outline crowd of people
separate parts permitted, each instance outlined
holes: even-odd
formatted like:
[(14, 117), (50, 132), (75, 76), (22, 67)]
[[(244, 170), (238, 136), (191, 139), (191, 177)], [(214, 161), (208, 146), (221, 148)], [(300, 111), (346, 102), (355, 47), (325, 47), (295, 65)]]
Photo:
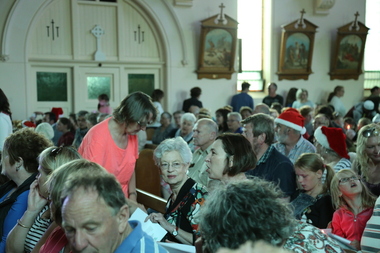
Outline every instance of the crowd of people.
[[(147, 141), (145, 130), (150, 129), (154, 132), (152, 136), (153, 158), (161, 175), (162, 189), (170, 192), (165, 213), (149, 210), (146, 219), (161, 226), (167, 233), (162, 241), (196, 246), (197, 252), (221, 252), (222, 248), (237, 249), (242, 246), (253, 249), (256, 242), (268, 244), (275, 248), (296, 252), (343, 252), (344, 247), (365, 252), (380, 252), (380, 126), (377, 122), (379, 88), (370, 90), (373, 94), (347, 111), (340, 99), (344, 94), (344, 87), (338, 85), (328, 98), (328, 104), (317, 105), (309, 100), (307, 89), (290, 90), (284, 106), (284, 98), (276, 93), (277, 85), (272, 82), (268, 87), (268, 95), (256, 107), (248, 93), (250, 85), (245, 82), (242, 86), (242, 92), (232, 98), (231, 103), (211, 113), (200, 102), (201, 90), (198, 86), (191, 89), (191, 98), (184, 101), (182, 110), (171, 113), (164, 111), (161, 103), (165, 93), (161, 90), (154, 90), (151, 97), (141, 92), (130, 93), (115, 109), (110, 107), (108, 95), (100, 94), (97, 112), (81, 111), (67, 118), (55, 107), (51, 112), (41, 113), (23, 123), (24, 128), (13, 132), (9, 127), (12, 115), (8, 100), (0, 88), (0, 143), (2, 174), (6, 176), (0, 184), (0, 252), (167, 252), (165, 248), (144, 232), (140, 222), (128, 219), (138, 204), (135, 168), (139, 153)], [(347, 239), (350, 244), (344, 246), (328, 235), (329, 228), (334, 235)]]

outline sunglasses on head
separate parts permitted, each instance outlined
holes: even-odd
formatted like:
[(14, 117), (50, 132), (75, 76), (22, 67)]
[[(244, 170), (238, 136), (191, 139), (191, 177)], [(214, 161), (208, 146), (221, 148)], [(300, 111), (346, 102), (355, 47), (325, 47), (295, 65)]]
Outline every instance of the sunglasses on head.
[(368, 138), (372, 136), (377, 136), (379, 135), (379, 131), (375, 128), (372, 128), (365, 130), (362, 132), (362, 136)]

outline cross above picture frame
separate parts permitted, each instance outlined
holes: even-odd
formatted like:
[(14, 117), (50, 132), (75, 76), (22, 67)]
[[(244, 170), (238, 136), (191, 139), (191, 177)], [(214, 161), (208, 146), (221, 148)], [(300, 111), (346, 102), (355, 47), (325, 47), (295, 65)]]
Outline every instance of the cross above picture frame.
[(306, 11), (302, 10), (300, 19), (282, 26), (282, 33), (280, 54), (279, 63), (279, 69), (277, 73), (280, 80), (284, 79), (293, 80), (301, 79), (308, 80), (308, 76), (313, 73), (311, 69), (311, 65), (313, 53), (314, 41), (317, 26), (303, 18)]
[(368, 33), (369, 28), (359, 21), (358, 20), (359, 13), (356, 12), (354, 21), (343, 26), (338, 29), (337, 34), (335, 51), (333, 51), (333, 55), (331, 61), (331, 65), (329, 74), (330, 76), (330, 80), (338, 79), (341, 80), (346, 80), (351, 79), (358, 80), (359, 75), (363, 73), (362, 68), (366, 38)]
[(222, 3), (221, 7), (221, 13), (201, 21), (201, 31), (199, 55), (197, 74), (199, 79), (205, 78), (212, 79), (219, 79), (223, 78), (230, 79), (235, 70), (234, 68), (236, 56), (237, 34), (237, 30), (238, 22), (227, 15), (223, 14), (223, 9), (225, 7)]

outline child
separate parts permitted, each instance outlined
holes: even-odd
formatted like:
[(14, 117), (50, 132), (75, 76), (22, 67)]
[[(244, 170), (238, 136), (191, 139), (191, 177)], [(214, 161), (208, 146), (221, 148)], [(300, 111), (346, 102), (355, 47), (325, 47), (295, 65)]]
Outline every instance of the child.
[(98, 107), (98, 111), (99, 113), (103, 113), (112, 114), (112, 108), (111, 108), (109, 103), (109, 99), (108, 95), (104, 94), (102, 94), (98, 96), (98, 102), (99, 100)]
[(360, 241), (365, 227), (368, 220), (372, 214), (375, 201), (375, 197), (371, 194), (366, 186), (362, 182), (353, 170), (348, 169), (344, 169), (337, 172), (331, 183), (331, 193), (334, 206), (337, 209), (333, 215), (332, 224), (332, 233), (347, 239), (351, 241), (351, 245), (360, 251)]
[(305, 153), (298, 158), (295, 164), (295, 172), (300, 189), (297, 193), (296, 198), (291, 203), (294, 207), (295, 211), (294, 213), (296, 218), (311, 224), (319, 228), (326, 228), (328, 224), (332, 219), (334, 211), (331, 198), (329, 191), (330, 183), (334, 175), (334, 172), (332, 168), (324, 163), (319, 155), (314, 153)]

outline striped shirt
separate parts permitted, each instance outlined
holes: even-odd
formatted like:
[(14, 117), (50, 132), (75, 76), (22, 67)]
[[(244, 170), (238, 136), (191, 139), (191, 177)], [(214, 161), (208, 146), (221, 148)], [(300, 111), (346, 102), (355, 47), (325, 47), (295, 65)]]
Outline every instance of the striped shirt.
[(361, 241), (361, 249), (363, 253), (375, 252), (379, 252), (380, 250), (380, 197), (378, 197), (377, 201), (376, 201), (372, 216), (368, 221), (365, 228)]
[(24, 248), (25, 252), (31, 252), (37, 243), (43, 235), (51, 223), (51, 219), (43, 219), (42, 216), (46, 211), (48, 211), (49, 206), (47, 204), (41, 211), (35, 219), (34, 223), (33, 224), (29, 230), (26, 237), (25, 242)]

